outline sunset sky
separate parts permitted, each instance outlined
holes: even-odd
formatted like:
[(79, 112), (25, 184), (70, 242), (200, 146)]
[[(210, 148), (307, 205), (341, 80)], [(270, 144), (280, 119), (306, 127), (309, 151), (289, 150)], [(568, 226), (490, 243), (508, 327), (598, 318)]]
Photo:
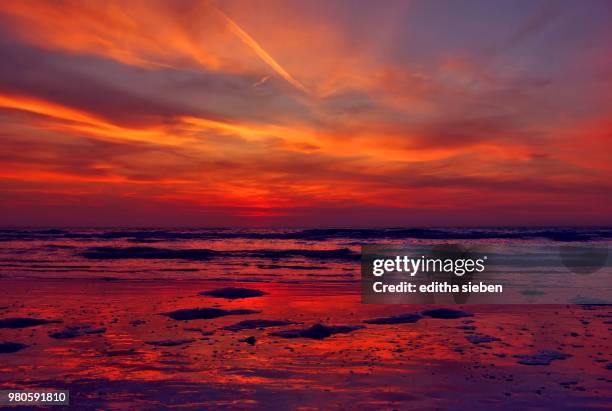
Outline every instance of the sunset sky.
[(0, 226), (451, 226), (612, 224), (612, 3), (608, 1), (269, 1), (22, 1), (0, 1)]

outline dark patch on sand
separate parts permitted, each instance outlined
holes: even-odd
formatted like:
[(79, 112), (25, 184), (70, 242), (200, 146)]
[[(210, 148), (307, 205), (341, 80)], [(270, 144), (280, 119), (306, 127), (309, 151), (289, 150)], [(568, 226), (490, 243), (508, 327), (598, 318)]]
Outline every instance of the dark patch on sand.
[(175, 320), (181, 320), (183, 321), (201, 319), (212, 319), (232, 315), (244, 315), (260, 313), (260, 311), (245, 309), (226, 310), (215, 308), (196, 308), (192, 309), (181, 309), (165, 313), (161, 313)]
[(21, 350), (27, 347), (29, 346), (21, 343), (9, 342), (0, 342), (0, 354), (13, 353)]
[(230, 299), (234, 299), (249, 298), (258, 297), (268, 294), (265, 292), (260, 290), (254, 289), (234, 287), (225, 287), (227, 288), (222, 288), (208, 291), (200, 292), (200, 295), (209, 296), (220, 298)]
[(132, 347), (131, 349), (119, 350), (113, 350), (105, 351), (103, 354), (109, 357), (122, 356), (126, 356), (135, 355), (139, 353), (134, 349)]
[(30, 327), (48, 324), (57, 323), (61, 323), (61, 320), (53, 320), (34, 318), (22, 317), (24, 318), (10, 318), (0, 319), (0, 328), (14, 328), (12, 329)]
[(189, 332), (195, 332), (202, 333), (203, 330), (201, 328), (193, 327), (186, 327), (182, 330)]
[(500, 338), (492, 336), (481, 334), (477, 335), (469, 335), (465, 337), (466, 339), (467, 340), (473, 344), (489, 343), (490, 342), (500, 341)]
[(428, 317), (439, 319), (456, 319), (465, 317), (469, 317), (473, 316), (473, 314), (465, 311), (452, 309), (442, 308), (437, 309), (431, 309), (422, 311), (421, 314)]
[(572, 355), (557, 351), (551, 350), (542, 350), (535, 354), (531, 355), (515, 355), (515, 358), (519, 358), (518, 364), (529, 365), (550, 365), (551, 362), (555, 360), (563, 360), (572, 357)]
[(173, 340), (170, 339), (166, 340), (147, 341), (146, 344), (151, 345), (165, 347), (170, 347), (183, 345), (192, 343), (196, 340), (192, 339), (177, 339)]
[(293, 322), (280, 320), (267, 320), (260, 319), (256, 320), (248, 320), (242, 321), (232, 325), (227, 326), (222, 328), (224, 330), (234, 331), (238, 331), (252, 329), (256, 329), (272, 327), (277, 327), (289, 325), (294, 324)]
[(244, 339), (240, 339), (239, 342), (244, 342), (250, 345), (254, 345), (256, 342), (256, 338), (254, 336), (250, 336)]
[(270, 335), (291, 339), (296, 338), (324, 339), (332, 335), (340, 333), (349, 333), (364, 328), (361, 326), (327, 326), (319, 323), (305, 329), (296, 329), (271, 333)]
[(407, 313), (388, 317), (383, 317), (366, 320), (362, 322), (369, 324), (377, 324), (381, 325), (386, 324), (394, 324), (415, 323), (423, 318), (423, 316), (417, 313)]
[(63, 330), (55, 332), (49, 334), (49, 337), (57, 339), (67, 339), (74, 338), (86, 335), (95, 334), (102, 334), (106, 332), (106, 328), (102, 327), (98, 328), (94, 328), (93, 326), (86, 324), (82, 325), (75, 325), (67, 327)]

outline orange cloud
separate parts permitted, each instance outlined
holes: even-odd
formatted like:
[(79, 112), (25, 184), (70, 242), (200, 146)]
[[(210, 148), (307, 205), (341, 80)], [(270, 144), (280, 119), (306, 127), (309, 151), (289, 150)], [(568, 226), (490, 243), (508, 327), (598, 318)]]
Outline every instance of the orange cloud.
[(84, 53), (106, 56), (121, 62), (151, 68), (159, 68), (195, 64), (214, 69), (237, 70), (242, 62), (223, 51), (231, 42), (225, 24), (209, 5), (208, 1), (194, 3), (181, 9), (181, 5), (160, 1), (134, 1), (127, 7), (121, 2), (108, 2), (103, 5), (92, 2), (76, 2), (68, 1), (48, 2), (33, 0), (21, 2), (5, 2), (0, 5), (0, 12), (9, 18), (13, 32), (28, 41), (45, 48), (65, 50), (74, 53)]
[[(143, 1), (106, 3), (26, 0), (0, 3), (2, 40), (0, 46), (0, 115), (4, 125), (0, 138), (5, 153), (0, 155), (0, 196), (60, 203), (67, 192), (84, 203), (109, 196), (124, 204), (152, 203), (232, 214), (245, 219), (287, 218), (295, 224), (326, 209), (331, 223), (352, 207), (386, 221), (387, 213), (399, 218), (416, 210), (441, 216), (462, 211), (476, 222), (484, 205), (502, 216), (516, 212), (517, 219), (545, 215), (546, 208), (558, 207), (571, 217), (585, 200), (602, 215), (610, 209), (609, 119), (609, 58), (580, 59), (584, 52), (573, 43), (562, 49), (546, 46), (559, 70), (530, 48), (521, 49), (533, 36), (551, 36), (554, 20), (539, 29), (548, 12), (538, 18), (538, 9), (511, 27), (488, 27), (492, 36), (477, 36), (461, 25), (462, 21), (433, 6), (367, 5), (357, 8), (310, 2), (191, 2)], [(605, 41), (585, 30), (582, 34), (603, 56)], [(443, 21), (459, 25), (450, 31)], [(547, 45), (561, 44), (545, 37)]]

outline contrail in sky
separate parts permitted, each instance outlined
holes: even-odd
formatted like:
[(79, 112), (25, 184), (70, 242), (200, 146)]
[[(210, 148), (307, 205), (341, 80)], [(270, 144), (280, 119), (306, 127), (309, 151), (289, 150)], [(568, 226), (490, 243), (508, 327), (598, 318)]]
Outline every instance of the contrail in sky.
[(224, 18), (232, 32), (238, 36), (243, 43), (247, 45), (250, 49), (279, 75), (292, 85), (307, 94), (311, 92), (301, 83), (292, 76), (271, 56), (247, 33), (235, 22), (220, 10), (215, 8), (220, 15)]

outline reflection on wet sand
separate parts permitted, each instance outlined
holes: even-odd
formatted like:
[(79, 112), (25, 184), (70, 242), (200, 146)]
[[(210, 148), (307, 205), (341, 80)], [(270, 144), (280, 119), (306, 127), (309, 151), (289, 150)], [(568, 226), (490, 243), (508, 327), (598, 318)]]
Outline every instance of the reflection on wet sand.
[[(154, 409), (172, 405), (191, 410), (214, 407), (267, 408), (409, 408), (426, 409), (439, 408), (514, 409), (528, 407), (553, 407), (557, 409), (606, 409), (612, 399), (610, 332), (612, 313), (608, 306), (500, 306), (453, 307), (466, 315), (431, 313), (432, 307), (361, 305), (357, 284), (285, 283), (246, 283), (181, 280), (168, 281), (38, 280), (5, 278), (1, 280), (4, 292), (0, 298), (0, 319), (17, 318), (61, 319), (62, 323), (39, 324), (29, 327), (0, 329), (0, 342), (25, 345), (19, 350), (0, 353), (0, 384), (4, 387), (70, 388), (73, 408)], [(229, 287), (262, 290), (251, 298), (220, 298), (204, 293)], [(197, 309), (244, 314), (172, 319), (163, 313)]]

